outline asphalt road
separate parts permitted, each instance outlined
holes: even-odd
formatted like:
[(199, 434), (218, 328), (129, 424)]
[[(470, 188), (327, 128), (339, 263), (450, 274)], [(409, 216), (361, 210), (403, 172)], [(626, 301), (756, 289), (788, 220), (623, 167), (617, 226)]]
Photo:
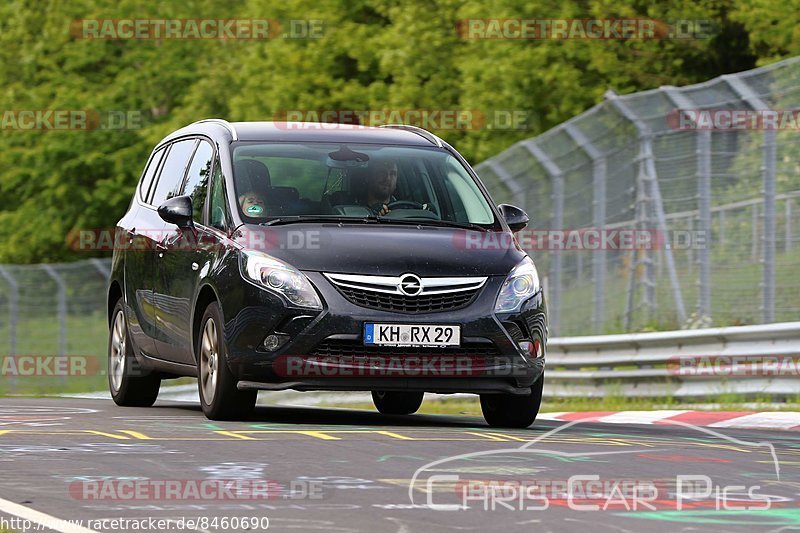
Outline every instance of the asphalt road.
[(268, 518), (270, 531), (392, 532), (523, 531), (800, 531), (800, 432), (717, 430), (690, 427), (538, 422), (528, 430), (495, 430), (476, 417), (435, 416), (387, 417), (372, 412), (304, 407), (259, 407), (248, 422), (217, 423), (206, 420), (198, 406), (161, 401), (151, 408), (120, 408), (105, 400), (6, 398), (0, 402), (0, 527), (25, 530), (12, 516), (36, 511), (63, 520), (83, 520), (82, 527), (97, 531), (146, 530), (158, 520), (170, 520), (162, 531), (237, 531), (266, 529)]

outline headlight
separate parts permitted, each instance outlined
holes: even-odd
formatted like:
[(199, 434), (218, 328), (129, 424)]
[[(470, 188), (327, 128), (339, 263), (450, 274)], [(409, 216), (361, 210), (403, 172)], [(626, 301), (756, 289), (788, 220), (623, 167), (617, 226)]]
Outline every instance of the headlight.
[(242, 253), (242, 272), (251, 281), (263, 287), (284, 297), (287, 301), (296, 306), (314, 309), (322, 309), (321, 301), (311, 283), (303, 273), (283, 262), (261, 253), (249, 251)]
[(499, 292), (496, 302), (494, 312), (514, 312), (519, 310), (524, 301), (537, 293), (540, 288), (539, 276), (535, 266), (532, 260), (526, 256), (511, 272), (504, 282)]

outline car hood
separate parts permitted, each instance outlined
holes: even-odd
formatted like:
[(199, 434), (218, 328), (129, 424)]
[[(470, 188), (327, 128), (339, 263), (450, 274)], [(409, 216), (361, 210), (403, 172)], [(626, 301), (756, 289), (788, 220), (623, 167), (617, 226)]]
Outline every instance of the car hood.
[(381, 275), (398, 275), (409, 272), (422, 276), (487, 276), (506, 275), (526, 255), (517, 248), (510, 232), (485, 232), (453, 228), (426, 226), (395, 226), (387, 224), (340, 224), (333, 223), (313, 224), (307, 223), (271, 227), (251, 225), (244, 226), (235, 233), (234, 239), (246, 249), (260, 251), (279, 259), (301, 270), (324, 272)]

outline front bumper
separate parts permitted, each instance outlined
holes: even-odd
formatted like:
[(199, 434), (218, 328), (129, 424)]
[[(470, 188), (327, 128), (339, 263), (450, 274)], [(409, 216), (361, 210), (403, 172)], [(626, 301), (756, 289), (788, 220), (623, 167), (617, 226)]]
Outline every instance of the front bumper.
[[(493, 310), (496, 297), (504, 278), (492, 276), (468, 306), (443, 312), (412, 314), (363, 308), (349, 301), (319, 272), (305, 272), (325, 301), (325, 310), (312, 312), (288, 308), (277, 295), (249, 284), (238, 302), (223, 303), (223, 309), (239, 309), (234, 315), (226, 314), (226, 338), (228, 342), (228, 364), (239, 380), (239, 389), (293, 390), (409, 390), (446, 393), (457, 392), (526, 394), (544, 370), (545, 357), (522, 352), (518, 347), (518, 341), (537, 339), (544, 347), (546, 342), (546, 308), (541, 291), (527, 302), (517, 314), (495, 315)], [(362, 343), (365, 322), (428, 324), (457, 324), (461, 326), (461, 348), (397, 348), (367, 347)], [(263, 346), (263, 338), (274, 333), (284, 334), (289, 340), (274, 352), (268, 352)]]

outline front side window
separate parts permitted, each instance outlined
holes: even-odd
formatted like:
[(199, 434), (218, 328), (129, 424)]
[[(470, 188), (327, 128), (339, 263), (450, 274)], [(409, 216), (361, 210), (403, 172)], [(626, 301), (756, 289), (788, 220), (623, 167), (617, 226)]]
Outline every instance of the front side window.
[(234, 175), (237, 204), (244, 221), (252, 223), (266, 222), (281, 217), (340, 217), (360, 218), (376, 216), (387, 219), (406, 219), (423, 223), (427, 221), (490, 227), (498, 224), (489, 203), (475, 181), (458, 159), (446, 151), (433, 148), (337, 143), (240, 143), (233, 151)]
[(193, 213), (193, 220), (197, 223), (203, 223), (203, 216), (212, 164), (214, 151), (213, 146), (205, 140), (201, 140), (195, 152), (187, 173), (186, 182), (182, 194), (187, 195), (192, 199)]
[(162, 166), (152, 199), (151, 204), (157, 206), (161, 205), (164, 201), (180, 194), (187, 165), (197, 142), (194, 138), (189, 140), (179, 141), (172, 144), (167, 154), (165, 162)]
[(218, 158), (213, 166), (213, 173), (211, 179), (211, 190), (209, 204), (209, 225), (222, 231), (227, 231), (227, 211), (224, 188), (224, 179), (221, 170)]

